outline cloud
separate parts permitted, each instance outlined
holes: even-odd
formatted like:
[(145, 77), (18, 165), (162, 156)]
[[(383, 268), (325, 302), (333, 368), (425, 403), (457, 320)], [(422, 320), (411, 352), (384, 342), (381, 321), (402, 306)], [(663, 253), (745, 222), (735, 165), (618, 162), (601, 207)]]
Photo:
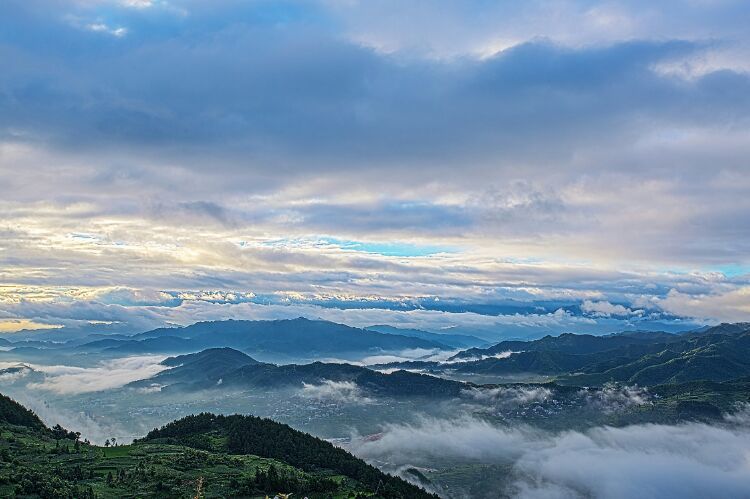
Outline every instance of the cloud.
[(4, 383), (13, 383), (22, 379), (26, 377), (33, 372), (32, 368), (26, 365), (22, 364), (12, 365), (6, 367), (2, 367), (2, 371), (0, 371), (0, 381)]
[[(742, 317), (740, 304), (728, 306), (713, 298), (748, 287), (747, 278), (721, 269), (747, 267), (750, 248), (748, 158), (750, 143), (747, 8), (742, 2), (645, 4), (641, 2), (557, 2), (554, 8), (533, 3), (391, 2), (221, 2), (210, 7), (199, 2), (10, 0), (0, 6), (0, 183), (3, 187), (0, 277), (36, 300), (54, 293), (82, 302), (70, 289), (90, 288), (130, 290), (159, 299), (158, 293), (290, 294), (391, 299), (389, 306), (423, 298), (462, 301), (453, 310), (483, 309), (503, 318), (510, 335), (522, 335), (519, 316), (497, 306), (524, 299), (542, 333), (594, 327), (576, 318), (548, 317), (560, 307), (569, 312), (583, 303), (602, 330), (629, 329), (692, 317), (714, 321)], [(134, 330), (159, 322), (158, 301), (112, 291), (112, 308), (68, 305), (69, 315), (131, 316)], [(14, 297), (14, 319), (30, 319), (43, 311)], [(687, 285), (697, 308), (663, 300), (671, 289), (683, 294)], [(636, 317), (638, 299), (651, 305), (646, 318)], [(453, 253), (431, 252), (430, 248), (453, 248)], [(346, 300), (325, 298), (332, 308)]]
[(607, 413), (617, 412), (630, 407), (646, 405), (652, 403), (652, 397), (647, 388), (635, 386), (623, 386), (608, 384), (599, 390), (591, 391), (584, 391), (587, 402), (597, 409)]
[[(156, 383), (152, 383), (147, 386), (141, 387), (135, 389), (137, 392), (145, 394), (158, 393), (167, 385), (161, 385)], [(217, 384), (221, 384), (221, 378)]]
[(104, 23), (92, 23), (85, 26), (88, 30), (95, 32), (104, 33), (116, 37), (124, 37), (127, 33), (127, 28), (121, 27), (111, 27)]
[(463, 394), (470, 399), (484, 404), (518, 406), (538, 402), (543, 402), (552, 397), (553, 393), (550, 389), (543, 387), (499, 387), (497, 388), (474, 388), (464, 391)]
[(14, 393), (13, 398), (20, 403), (34, 412), (49, 427), (59, 424), (72, 431), (81, 431), (81, 437), (99, 445), (103, 445), (104, 441), (114, 436), (123, 444), (135, 438), (121, 425), (112, 421), (107, 421), (85, 411), (77, 412), (64, 407), (57, 403), (44, 400), (35, 396), (33, 392), (24, 393)]
[(68, 395), (93, 392), (112, 389), (121, 387), (133, 381), (149, 378), (167, 368), (159, 363), (166, 357), (162, 356), (135, 356), (103, 361), (94, 367), (82, 367), (59, 365), (29, 365), (36, 371), (44, 373), (45, 377), (42, 382), (28, 384), (29, 389), (50, 391), (62, 395)]
[(556, 496), (561, 497), (610, 497), (614, 498), (675, 496), (693, 498), (715, 496), (738, 497), (750, 494), (750, 484), (747, 480), (748, 464), (746, 447), (750, 441), (749, 428), (726, 428), (694, 424), (673, 427), (660, 425), (626, 427), (619, 429), (606, 427), (593, 429), (585, 433), (567, 433), (554, 438), (548, 446), (522, 456), (516, 463), (516, 473), (520, 475), (515, 484), (519, 496), (532, 498)]
[(339, 404), (367, 404), (372, 402), (372, 400), (363, 395), (360, 388), (356, 383), (347, 381), (339, 382), (328, 380), (324, 380), (320, 385), (304, 383), (301, 393), (302, 398), (314, 400), (321, 402), (331, 402)]
[(430, 461), (476, 462), (510, 464), (511, 470), (504, 493), (519, 497), (537, 498), (546, 497), (660, 497), (675, 496), (693, 498), (718, 496), (738, 497), (750, 494), (750, 482), (746, 480), (749, 464), (746, 450), (750, 442), (750, 427), (747, 420), (741, 418), (733, 423), (710, 425), (694, 423), (671, 426), (665, 425), (637, 425), (620, 428), (596, 427), (583, 432), (572, 431), (551, 433), (526, 427), (506, 428), (496, 427), (485, 421), (465, 417), (451, 420), (425, 419), (415, 425), (395, 425), (386, 427), (378, 439), (360, 439), (352, 444), (354, 453), (368, 460), (381, 460), (394, 466), (417, 465)]
[(139, 9), (143, 9), (148, 8), (153, 6), (155, 2), (152, 0), (123, 0), (121, 2), (124, 6)]
[(580, 308), (585, 312), (591, 313), (595, 315), (610, 316), (614, 315), (617, 316), (628, 316), (641, 312), (639, 311), (634, 312), (634, 311), (620, 304), (615, 304), (605, 301), (598, 301), (584, 300)]
[(666, 297), (657, 301), (658, 305), (666, 311), (679, 315), (698, 318), (719, 318), (728, 322), (741, 322), (750, 320), (750, 286), (743, 286), (736, 289), (718, 293), (692, 295), (675, 290), (670, 291)]
[(505, 359), (518, 352), (507, 351), (503, 351), (496, 354), (490, 355), (483, 355), (468, 357), (462, 357), (457, 359), (451, 360), (446, 360), (442, 362), (445, 364), (465, 362), (469, 362), (483, 360), (491, 358), (498, 359)]
[(26, 319), (0, 319), (0, 333), (12, 331), (27, 330), (38, 330), (53, 329), (63, 327), (60, 325), (39, 323)]

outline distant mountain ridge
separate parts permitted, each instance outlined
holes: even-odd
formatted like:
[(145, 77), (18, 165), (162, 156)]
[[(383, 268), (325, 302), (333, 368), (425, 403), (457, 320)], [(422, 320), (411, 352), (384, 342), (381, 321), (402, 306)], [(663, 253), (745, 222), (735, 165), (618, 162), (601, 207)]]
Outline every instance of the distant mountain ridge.
[(103, 339), (77, 346), (78, 351), (100, 351), (110, 353), (191, 353), (209, 348), (230, 347), (253, 355), (268, 356), (283, 356), (313, 358), (344, 356), (352, 354), (372, 354), (421, 349), (428, 351), (453, 349), (449, 345), (430, 339), (374, 331), (321, 320), (298, 319), (263, 321), (242, 321), (234, 320), (199, 322), (189, 326), (177, 328), (161, 328), (134, 335), (129, 339)]
[(388, 325), (374, 325), (364, 328), (367, 330), (388, 334), (392, 334), (420, 338), (439, 343), (456, 348), (462, 348), (481, 347), (490, 344), (486, 341), (474, 336), (468, 335), (445, 333), (436, 333), (410, 328), (400, 328)]
[(474, 348), (463, 351), (453, 356), (449, 360), (457, 360), (489, 357), (505, 352), (536, 351), (552, 351), (560, 353), (579, 354), (595, 353), (620, 348), (628, 345), (641, 344), (651, 344), (659, 340), (678, 341), (680, 336), (667, 333), (668, 337), (660, 335), (633, 335), (627, 334), (619, 335), (598, 336), (583, 334), (564, 333), (558, 336), (546, 336), (540, 339), (528, 341), (503, 341), (487, 348)]
[(399, 397), (406, 396), (445, 397), (456, 397), (467, 386), (463, 383), (417, 373), (402, 371), (386, 374), (363, 367), (344, 363), (322, 363), (278, 365), (259, 362), (244, 353), (228, 348), (215, 348), (192, 354), (165, 359), (161, 364), (172, 367), (150, 378), (130, 383), (129, 387), (159, 386), (168, 391), (182, 390), (191, 391), (213, 389), (283, 388), (287, 387), (302, 388), (305, 384), (317, 385), (328, 382), (352, 382), (365, 393), (375, 396)]

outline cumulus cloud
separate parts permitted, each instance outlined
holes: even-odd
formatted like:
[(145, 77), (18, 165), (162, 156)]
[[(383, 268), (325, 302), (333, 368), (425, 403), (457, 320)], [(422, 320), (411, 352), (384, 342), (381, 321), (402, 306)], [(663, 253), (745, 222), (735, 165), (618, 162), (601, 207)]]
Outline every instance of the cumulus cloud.
[(735, 289), (707, 294), (689, 294), (676, 290), (672, 290), (662, 299), (657, 300), (658, 305), (663, 309), (677, 315), (706, 319), (720, 318), (724, 321), (731, 322), (741, 322), (750, 320), (750, 286), (743, 286)]
[(470, 461), (511, 465), (505, 494), (531, 498), (554, 497), (608, 497), (617, 498), (640, 497), (741, 497), (750, 494), (747, 448), (750, 443), (750, 426), (746, 417), (715, 425), (693, 423), (672, 426), (664, 425), (637, 425), (620, 428), (596, 427), (583, 432), (571, 431), (552, 433), (526, 427), (500, 428), (482, 420), (465, 417), (453, 420), (425, 419), (415, 425), (391, 425), (376, 439), (359, 439), (352, 444), (353, 451), (362, 458), (386, 462), (394, 466), (417, 465), (431, 461)]
[(83, 367), (60, 365), (30, 365), (34, 370), (44, 374), (44, 381), (31, 383), (27, 386), (32, 389), (50, 391), (63, 395), (67, 395), (100, 391), (122, 387), (131, 382), (152, 377), (168, 367), (159, 364), (165, 356), (135, 356), (103, 361), (94, 367)]
[(301, 392), (301, 396), (305, 398), (322, 402), (329, 402), (345, 404), (363, 404), (372, 403), (371, 399), (363, 395), (362, 391), (356, 383), (346, 381), (338, 382), (330, 380), (324, 380), (320, 385), (304, 383)]
[(595, 315), (610, 316), (614, 315), (617, 316), (628, 316), (637, 313), (642, 313), (642, 311), (637, 311), (635, 312), (629, 308), (619, 304), (613, 304), (607, 301), (598, 301), (584, 300), (581, 306), (581, 308), (584, 312), (591, 313)]

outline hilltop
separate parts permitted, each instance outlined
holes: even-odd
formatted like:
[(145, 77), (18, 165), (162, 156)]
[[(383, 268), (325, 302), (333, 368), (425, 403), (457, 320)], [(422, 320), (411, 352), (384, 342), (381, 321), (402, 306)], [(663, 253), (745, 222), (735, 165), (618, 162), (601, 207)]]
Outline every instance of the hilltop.
[(145, 438), (130, 445), (99, 447), (79, 439), (80, 434), (57, 427), (49, 429), (31, 412), (7, 397), (0, 395), (0, 497), (38, 497), (113, 498), (136, 497), (235, 497), (260, 498), (280, 492), (292, 492), (302, 497), (327, 498), (367, 497), (389, 499), (428, 499), (436, 497), (409, 483), (385, 473), (329, 443), (270, 420), (248, 416), (219, 416), (204, 414), (183, 418), (151, 432)]

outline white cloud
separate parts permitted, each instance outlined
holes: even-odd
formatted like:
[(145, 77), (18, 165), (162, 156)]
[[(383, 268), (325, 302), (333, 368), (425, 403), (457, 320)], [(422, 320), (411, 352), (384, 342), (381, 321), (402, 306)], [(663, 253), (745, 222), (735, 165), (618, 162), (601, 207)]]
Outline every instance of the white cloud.
[(141, 9), (145, 9), (154, 6), (154, 0), (122, 0), (122, 5), (132, 8)]
[(655, 300), (659, 307), (668, 312), (678, 315), (714, 321), (735, 322), (750, 321), (750, 286), (743, 286), (729, 291), (710, 294), (691, 294), (683, 293), (673, 289), (663, 299)]
[(484, 404), (517, 405), (523, 405), (536, 402), (543, 402), (550, 398), (553, 394), (552, 390), (545, 387), (500, 387), (496, 388), (474, 388), (464, 391), (463, 394), (473, 400)]
[(29, 366), (22, 364), (11, 365), (0, 363), (0, 369), (4, 370), (5, 372), (0, 373), (0, 382), (9, 383), (13, 383), (21, 379), (26, 377), (33, 372), (33, 369)]
[(652, 403), (652, 397), (646, 388), (635, 386), (622, 386), (607, 384), (602, 389), (591, 392), (585, 391), (583, 394), (586, 398), (589, 404), (606, 413), (614, 412), (635, 406), (647, 405)]
[(121, 27), (113, 27), (101, 22), (86, 24), (87, 29), (94, 32), (106, 33), (115, 37), (120, 38), (126, 35), (128, 31), (127, 28)]
[(159, 363), (164, 360), (165, 356), (133, 356), (107, 361), (103, 361), (95, 367), (82, 367), (59, 365), (43, 365), (29, 364), (34, 370), (44, 373), (45, 379), (38, 383), (31, 383), (27, 386), (32, 389), (53, 391), (58, 394), (73, 394), (93, 392), (121, 387), (131, 382), (152, 377), (167, 368)]
[(35, 396), (31, 391), (24, 393), (13, 393), (13, 399), (30, 409), (49, 427), (59, 424), (71, 431), (81, 431), (81, 437), (99, 445), (103, 445), (104, 441), (114, 436), (123, 444), (135, 437), (128, 433), (121, 424), (111, 421), (105, 421), (104, 419), (83, 411), (78, 412), (62, 407), (57, 403), (47, 401)]
[(361, 458), (388, 462), (394, 466), (417, 465), (443, 460), (467, 460), (486, 463), (505, 463), (513, 465), (505, 494), (524, 498), (565, 497), (573, 498), (598, 497), (621, 499), (633, 497), (655, 498), (666, 497), (702, 498), (707, 497), (744, 497), (750, 495), (750, 456), (747, 451), (750, 446), (750, 427), (748, 418), (738, 417), (735, 421), (713, 425), (694, 423), (675, 425), (637, 425), (620, 428), (598, 427), (582, 432), (572, 431), (550, 433), (526, 427), (508, 428), (495, 427), (486, 421), (465, 417), (451, 420), (425, 419), (414, 425), (389, 425), (377, 439), (359, 439), (352, 442), (352, 450)]
[(618, 304), (613, 304), (607, 301), (598, 301), (584, 300), (580, 308), (585, 312), (592, 313), (596, 315), (607, 316), (628, 316), (636, 313), (643, 312), (639, 311), (634, 312), (630, 309)]
[(367, 404), (372, 402), (371, 399), (363, 395), (361, 390), (356, 383), (347, 381), (339, 382), (328, 380), (324, 380), (320, 385), (304, 383), (301, 392), (301, 396), (305, 398), (325, 402), (331, 402), (345, 404)]

